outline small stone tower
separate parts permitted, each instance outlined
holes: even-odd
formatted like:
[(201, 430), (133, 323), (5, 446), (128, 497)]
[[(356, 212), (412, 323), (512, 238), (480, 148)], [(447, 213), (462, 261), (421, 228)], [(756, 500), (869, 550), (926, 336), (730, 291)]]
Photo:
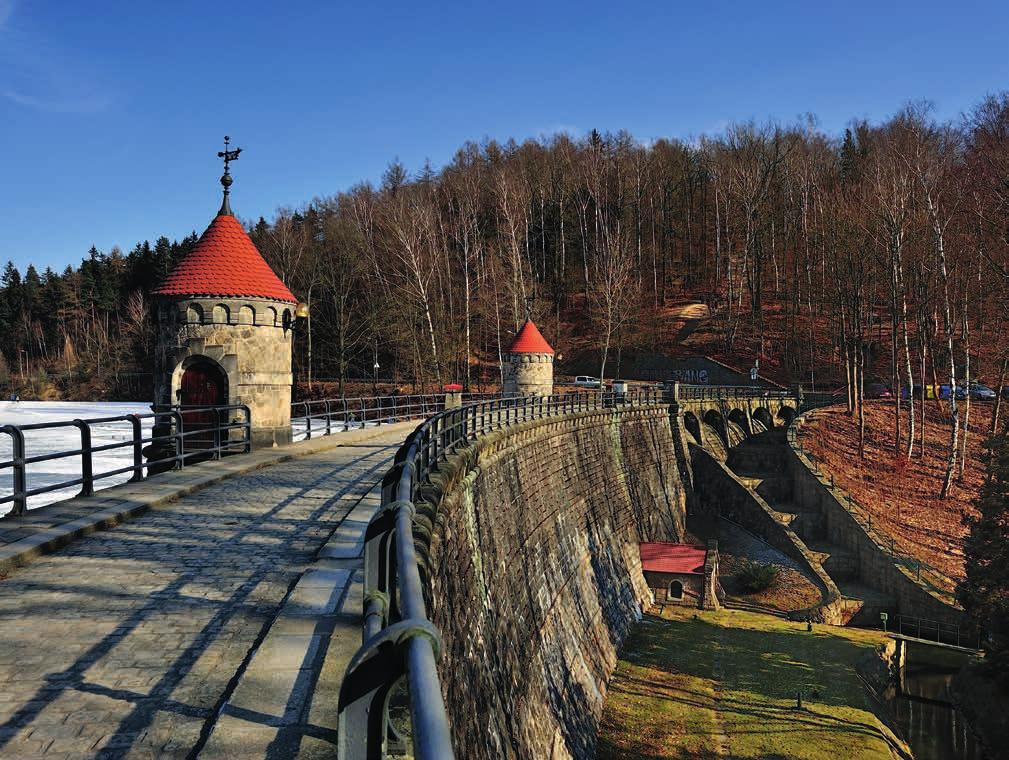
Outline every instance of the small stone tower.
[(503, 393), (507, 395), (528, 396), (533, 395), (548, 396), (553, 394), (553, 374), (554, 350), (547, 342), (531, 319), (527, 319), (510, 346), (505, 360)]
[(295, 297), (270, 268), (230, 209), (229, 190), (232, 180), (228, 165), (242, 149), (230, 151), (225, 137), (225, 170), (221, 180), (225, 196), (220, 210), (194, 247), (172, 270), (156, 290), (157, 341), (154, 371), (154, 406), (204, 406), (246, 404), (250, 409), (254, 448), (287, 443), (291, 440), (292, 335), (297, 305)]

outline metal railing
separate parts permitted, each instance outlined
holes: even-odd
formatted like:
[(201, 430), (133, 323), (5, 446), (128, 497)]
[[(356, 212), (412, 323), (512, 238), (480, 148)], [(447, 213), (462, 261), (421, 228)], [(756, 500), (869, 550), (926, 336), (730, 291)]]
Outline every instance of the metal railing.
[[(12, 459), (0, 462), (0, 473), (12, 469), (12, 488), (10, 493), (0, 492), (0, 504), (13, 503), (9, 516), (24, 515), (30, 497), (81, 485), (79, 496), (93, 496), (96, 481), (131, 472), (130, 483), (144, 479), (144, 469), (179, 469), (195, 459), (220, 459), (222, 455), (251, 451), (250, 409), (244, 405), (223, 406), (190, 408), (175, 407), (157, 412), (19, 425), (0, 425), (0, 432), (11, 438)], [(80, 476), (31, 488), (28, 483), (32, 465), (79, 457)], [(80, 447), (29, 456), (28, 447), (37, 432), (65, 429), (77, 428), (80, 438)], [(92, 444), (92, 431), (97, 426), (109, 426), (127, 422), (131, 427), (128, 439), (99, 445)], [(95, 472), (95, 454), (131, 449), (132, 464)], [(152, 446), (156, 456), (145, 462), (144, 446)], [(146, 421), (152, 423), (149, 434), (144, 431)]]
[(672, 386), (674, 398), (678, 401), (705, 400), (752, 399), (795, 399), (798, 391), (787, 389), (777, 389), (753, 386), (704, 385), (676, 383)]
[(883, 621), (882, 626), (891, 633), (899, 634), (906, 637), (931, 642), (970, 649), (980, 650), (983, 639), (982, 633), (972, 626), (960, 626), (925, 618), (901, 615), (896, 615), (889, 621)]
[(623, 394), (597, 391), (546, 397), (502, 398), (478, 402), (442, 411), (422, 423), (408, 436), (383, 482), (382, 507), (369, 524), (365, 537), (365, 581), (363, 643), (349, 664), (339, 697), (338, 756), (343, 760), (362, 760), (384, 757), (388, 750), (402, 751), (402, 740), (389, 724), (389, 696), (404, 678), (409, 692), (412, 753), (417, 760), (448, 760), (454, 756), (447, 718), (435, 663), (440, 647), (440, 635), (427, 616), (423, 587), (416, 555), (413, 530), (417, 493), (446, 458), (484, 435), (522, 423), (592, 410), (661, 405), (670, 399), (660, 388)]
[[(293, 435), (297, 438), (310, 439), (315, 435), (330, 435), (335, 432), (414, 419), (426, 418), (444, 410), (446, 393), (430, 394), (344, 398), (296, 401), (291, 403), (291, 421)], [(468, 394), (463, 394), (463, 404), (488, 398), (497, 398), (498, 394)]]

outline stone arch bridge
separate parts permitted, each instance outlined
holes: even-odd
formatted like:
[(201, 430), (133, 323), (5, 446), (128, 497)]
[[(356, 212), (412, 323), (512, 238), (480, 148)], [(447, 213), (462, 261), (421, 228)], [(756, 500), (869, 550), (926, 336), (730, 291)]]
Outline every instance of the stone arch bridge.
[(778, 427), (789, 425), (800, 409), (805, 409), (814, 404), (818, 405), (826, 399), (820, 395), (804, 394), (800, 389), (793, 391), (731, 386), (683, 386), (676, 384), (672, 391), (672, 400), (686, 433), (691, 441), (725, 457), (726, 450), (738, 444), (747, 437)]

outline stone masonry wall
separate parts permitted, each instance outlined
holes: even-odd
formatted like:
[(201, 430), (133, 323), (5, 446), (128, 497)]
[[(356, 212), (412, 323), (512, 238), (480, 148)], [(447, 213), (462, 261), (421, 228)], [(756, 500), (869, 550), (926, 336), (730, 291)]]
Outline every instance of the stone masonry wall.
[(548, 396), (553, 393), (553, 384), (554, 356), (549, 354), (527, 353), (509, 354), (503, 366), (504, 375), (502, 388), (504, 393), (525, 396), (535, 395)]
[(291, 304), (251, 299), (180, 299), (174, 303), (166, 299), (159, 307), (158, 340), (155, 362), (155, 404), (175, 404), (185, 366), (199, 358), (206, 358), (219, 365), (228, 378), (228, 403), (249, 405), (253, 427), (253, 444), (257, 447), (290, 442), (290, 411), (292, 372), (292, 328), (285, 327), (284, 310), (290, 312)]
[(766, 502), (749, 488), (723, 463), (701, 446), (691, 445), (693, 469), (696, 479), (696, 493), (702, 508), (736, 522), (803, 566), (815, 580), (821, 594), (821, 602), (805, 610), (794, 611), (788, 615), (792, 619), (837, 624), (841, 624), (843, 601), (838, 588), (796, 534), (777, 520)]
[(835, 496), (831, 488), (812, 471), (805, 456), (800, 455), (791, 444), (786, 460), (793, 484), (794, 499), (802, 504), (815, 507), (822, 516), (829, 541), (846, 549), (856, 558), (860, 581), (867, 586), (892, 597), (896, 605), (895, 613), (941, 621), (950, 625), (960, 625), (963, 611), (917, 582), (911, 570), (896, 564), (891, 556), (868, 535), (865, 529)]
[(528, 425), (488, 436), (450, 463), (418, 513), (434, 518), (425, 575), (430, 591), (430, 616), (444, 636), (444, 651), (439, 667), (458, 758), (591, 758), (594, 751), (598, 721), (619, 647), (650, 595), (641, 573), (638, 543), (643, 540), (682, 540), (687, 489), (677, 465), (667, 408), (604, 410)]

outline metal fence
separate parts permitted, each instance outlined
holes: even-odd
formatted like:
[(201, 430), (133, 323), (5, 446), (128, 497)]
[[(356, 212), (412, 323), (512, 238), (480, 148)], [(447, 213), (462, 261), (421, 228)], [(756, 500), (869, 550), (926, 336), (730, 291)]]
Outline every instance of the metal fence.
[(924, 618), (900, 615), (896, 615), (889, 621), (883, 623), (883, 627), (891, 632), (911, 638), (921, 639), (925, 641), (972, 649), (981, 649), (983, 638), (982, 633), (972, 626), (961, 626)]
[[(292, 431), (295, 438), (311, 439), (315, 434), (329, 435), (335, 432), (432, 416), (445, 409), (445, 393), (429, 394), (343, 398), (298, 401), (291, 404)], [(464, 394), (462, 402), (466, 403), (487, 398), (496, 398), (499, 394)]]
[(757, 386), (728, 386), (689, 384), (675, 383), (672, 387), (674, 398), (679, 401), (737, 399), (795, 399), (798, 392), (790, 389), (776, 389)]
[(409, 691), (412, 755), (419, 760), (445, 760), (454, 757), (448, 723), (435, 664), (440, 646), (440, 635), (428, 618), (413, 537), (416, 494), (445, 458), (488, 433), (530, 421), (598, 409), (659, 405), (669, 398), (661, 389), (622, 394), (599, 391), (546, 397), (501, 398), (473, 403), (438, 413), (418, 426), (399, 450), (393, 466), (383, 482), (382, 507), (368, 526), (365, 539), (365, 594), (363, 644), (349, 664), (339, 698), (338, 755), (344, 760), (381, 758), (401, 740), (388, 723), (390, 695), (403, 678)]
[[(130, 483), (145, 478), (145, 469), (178, 469), (197, 459), (220, 459), (222, 455), (251, 451), (250, 411), (245, 405), (185, 408), (176, 407), (157, 412), (19, 425), (0, 425), (0, 432), (11, 438), (12, 459), (0, 462), (0, 472), (12, 470), (12, 493), (0, 493), (0, 505), (12, 503), (11, 515), (24, 515), (30, 497), (80, 485), (79, 496), (93, 496), (96, 481), (130, 473)], [(28, 483), (31, 465), (79, 457), (80, 476), (31, 488)], [(80, 438), (80, 447), (29, 456), (28, 447), (36, 432), (55, 430), (77, 428)], [(92, 431), (95, 426), (108, 426), (117, 423), (127, 423), (131, 426), (129, 439), (98, 445), (92, 445)], [(132, 454), (132, 464), (95, 472), (95, 455), (129, 448)], [(152, 446), (155, 457), (145, 462), (144, 446)], [(153, 431), (145, 435), (145, 421), (153, 422)]]

